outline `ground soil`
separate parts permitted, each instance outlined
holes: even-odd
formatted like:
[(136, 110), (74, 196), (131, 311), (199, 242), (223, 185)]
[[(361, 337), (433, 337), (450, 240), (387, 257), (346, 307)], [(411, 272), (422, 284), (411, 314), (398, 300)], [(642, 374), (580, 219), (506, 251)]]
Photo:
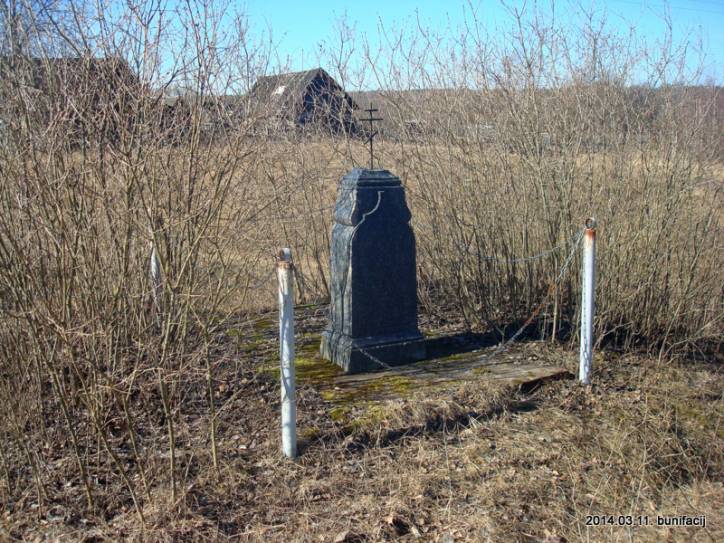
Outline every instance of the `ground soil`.
[[(27, 499), (0, 509), (0, 541), (307, 541), (343, 543), (370, 541), (547, 541), (724, 541), (724, 429), (722, 425), (724, 377), (716, 357), (663, 362), (649, 356), (608, 351), (596, 353), (592, 388), (581, 387), (574, 379), (561, 379), (526, 388), (481, 380), (454, 383), (420, 392), (402, 386), (398, 399), (353, 402), (346, 408), (320, 392), (313, 379), (303, 380), (298, 393), (300, 456), (295, 462), (281, 457), (279, 438), (279, 387), (273, 370), (278, 350), (273, 313), (250, 322), (233, 322), (220, 338), (216, 359), (214, 386), (218, 402), (218, 470), (212, 467), (202, 379), (180, 404), (177, 440), (177, 499), (172, 501), (165, 469), (168, 453), (162, 420), (143, 434), (145, 454), (158, 457), (157, 470), (146, 473), (151, 488), (141, 497), (145, 523), (141, 523), (119, 480), (97, 481), (97, 515), (81, 514), (84, 497), (74, 466), (67, 460), (57, 466), (58, 488), (49, 503), (38, 505), (29, 487)], [(517, 343), (499, 357), (564, 366), (574, 375), (578, 354), (568, 345), (529, 340)], [(323, 308), (310, 307), (301, 312), (297, 325), (300, 358), (314, 356), (315, 340), (325, 322)], [(706, 528), (656, 527), (657, 516), (705, 516)], [(458, 323), (424, 322), (423, 328), (449, 334), (461, 332)], [(117, 446), (124, 447), (120, 431)]]

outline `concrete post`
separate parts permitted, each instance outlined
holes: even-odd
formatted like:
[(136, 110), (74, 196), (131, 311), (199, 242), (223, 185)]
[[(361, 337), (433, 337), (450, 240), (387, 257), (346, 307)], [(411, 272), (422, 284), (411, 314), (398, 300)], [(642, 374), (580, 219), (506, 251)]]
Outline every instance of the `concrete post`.
[(285, 456), (292, 458), (297, 457), (296, 416), (295, 369), (294, 334), (294, 302), (293, 279), (293, 267), (290, 249), (286, 248), (280, 251), (277, 265), (279, 304), (280, 370), (281, 388), (281, 414), (282, 436), (282, 450)]
[(580, 356), (579, 379), (584, 386), (590, 384), (590, 377), (592, 365), (593, 345), (593, 323), (595, 312), (595, 254), (596, 224), (595, 219), (591, 218), (586, 221), (583, 242), (583, 260), (582, 283), (581, 316)]

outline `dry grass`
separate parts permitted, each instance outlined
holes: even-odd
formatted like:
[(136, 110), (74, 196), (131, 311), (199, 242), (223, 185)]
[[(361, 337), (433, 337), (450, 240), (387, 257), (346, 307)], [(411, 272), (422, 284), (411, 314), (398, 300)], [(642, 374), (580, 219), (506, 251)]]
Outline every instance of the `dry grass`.
[[(275, 332), (268, 311), (274, 304), (273, 256), (281, 245), (293, 248), (298, 302), (326, 302), (334, 188), (341, 174), (368, 161), (361, 140), (312, 128), (263, 136), (273, 104), (241, 99), (237, 110), (219, 96), (241, 95), (272, 65), (273, 46), (253, 41), (243, 19), (225, 16), (208, 0), (178, 3), (169, 13), (147, 0), (130, 0), (121, 6), (78, 0), (72, 13), (31, 13), (33, 2), (12, 2), (16, 17), (0, 9), (2, 47), (14, 54), (0, 56), (0, 393), (0, 538), (132, 539), (141, 540), (215, 539), (282, 540), (285, 525), (298, 540), (427, 539), (587, 540), (627, 534), (587, 531), (581, 524), (586, 512), (662, 512), (711, 507), (721, 495), (721, 377), (716, 368), (724, 330), (720, 255), (722, 176), (721, 88), (705, 87), (688, 71), (687, 48), (653, 47), (589, 19), (573, 29), (516, 12), (510, 35), (485, 38), (473, 13), (459, 35), (388, 30), (391, 49), (368, 51), (345, 29), (325, 63), (344, 84), (350, 83), (350, 50), (359, 51), (360, 82), (378, 87), (388, 122), (379, 146), (383, 163), (405, 182), (418, 244), (419, 301), (429, 330), (493, 332), (502, 338), (540, 307), (530, 335), (546, 341), (542, 350), (572, 365), (562, 341), (575, 341), (578, 303), (578, 260), (561, 276), (566, 248), (535, 260), (515, 261), (565, 244), (593, 214), (600, 226), (596, 336), (602, 345), (628, 355), (606, 355), (590, 395), (567, 382), (551, 385), (528, 398), (516, 391), (464, 389), (381, 407), (346, 429), (312, 387), (300, 391), (301, 426), (310, 440), (298, 465), (282, 461), (277, 450), (278, 388), (257, 370), (276, 362)], [(311, 310), (299, 324), (303, 334), (318, 334), (324, 318)], [(169, 107), (162, 92), (175, 89), (184, 95)], [(161, 272), (149, 278), (151, 247)]]
[[(141, 524), (116, 480), (104, 477), (106, 459), (99, 455), (92, 475), (99, 491), (97, 515), (85, 513), (76, 471), (64, 458), (62, 441), (54, 426), (47, 428), (57, 460), (48, 464), (49, 476), (59, 484), (47, 486), (48, 500), (40, 509), (31, 494), (13, 502), (3, 515), (3, 533), (7, 539), (105, 540), (349, 541), (419, 540), (428, 541), (661, 541), (716, 541), (721, 539), (724, 462), (724, 431), (722, 427), (724, 381), (717, 364), (661, 364), (645, 357), (604, 353), (597, 357), (594, 388), (588, 392), (572, 381), (552, 382), (527, 395), (515, 389), (457, 385), (421, 400), (415, 397), (368, 407), (352, 426), (332, 416), (333, 407), (322, 400), (314, 387), (303, 387), (299, 396), (302, 454), (297, 464), (280, 457), (276, 419), (278, 384), (255, 370), (277, 351), (266, 324), (256, 329), (258, 347), (251, 353), (236, 350), (236, 336), (231, 334), (215, 370), (217, 391), (224, 406), (219, 411), (219, 473), (208, 468), (205, 405), (193, 400), (204, 388), (202, 376), (186, 380), (186, 401), (177, 426), (180, 497), (172, 502), (163, 483), (164, 425), (152, 416), (139, 428), (149, 453), (160, 458), (145, 471), (153, 487), (143, 502), (145, 525)], [(707, 515), (707, 529), (585, 527), (586, 514), (649, 515)], [(525, 359), (531, 354), (575, 369), (575, 357), (566, 351), (535, 342), (517, 346), (510, 356)], [(316, 334), (323, 320), (310, 309), (298, 324), (304, 334)], [(110, 439), (120, 452), (128, 447), (128, 440), (111, 419)], [(5, 458), (13, 485), (22, 480), (21, 462)]]

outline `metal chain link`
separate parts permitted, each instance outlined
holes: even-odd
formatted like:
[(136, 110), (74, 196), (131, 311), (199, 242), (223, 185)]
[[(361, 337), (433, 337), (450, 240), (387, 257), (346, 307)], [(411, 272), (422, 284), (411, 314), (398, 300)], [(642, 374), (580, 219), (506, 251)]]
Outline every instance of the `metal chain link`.
[[(486, 255), (477, 250), (471, 251), (467, 248), (463, 249), (457, 248), (466, 253), (470, 253), (485, 261), (494, 261), (510, 263), (523, 263), (538, 260), (543, 258), (566, 247), (568, 240), (552, 248), (543, 251), (534, 255), (515, 258), (509, 258), (496, 256)], [(429, 232), (434, 233), (431, 227), (423, 223), (415, 222), (414, 227), (418, 228), (418, 227)]]
[[(550, 285), (547, 293), (543, 300), (535, 309), (529, 317), (517, 331), (506, 341), (498, 345), (494, 351), (484, 356), (478, 361), (484, 361), (500, 354), (508, 349), (511, 344), (515, 342), (541, 311), (547, 302), (549, 297), (553, 291), (554, 287), (558, 285), (563, 278), (573, 260), (577, 248), (584, 234), (584, 230), (582, 228), (573, 239), (571, 243), (571, 249), (558, 275)], [(371, 360), (383, 368), (393, 370), (393, 367), (385, 363), (361, 347), (355, 347)], [(389, 347), (405, 344), (409, 342), (401, 342), (383, 345)]]
[(256, 290), (265, 285), (276, 273), (276, 269), (274, 267), (272, 270), (260, 279), (252, 286), (245, 287), (252, 290)]

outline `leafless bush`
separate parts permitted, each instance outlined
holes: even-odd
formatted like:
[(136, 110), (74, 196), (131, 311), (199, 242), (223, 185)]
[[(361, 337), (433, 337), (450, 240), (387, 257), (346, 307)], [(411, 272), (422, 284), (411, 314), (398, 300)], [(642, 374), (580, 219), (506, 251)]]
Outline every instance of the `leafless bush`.
[[(37, 502), (42, 504), (49, 483), (41, 467), (51, 461), (37, 439), (49, 439), (44, 426), (51, 412), (63, 418), (89, 509), (97, 505), (93, 481), (106, 471), (121, 479), (140, 518), (153, 483), (146, 471), (154, 460), (144, 446), (141, 428), (160, 419), (167, 430), (168, 479), (173, 502), (181, 469), (175, 456), (182, 402), (203, 375), (209, 412), (209, 451), (215, 468), (216, 459), (212, 344), (221, 325), (244, 297), (243, 281), (255, 276), (262, 249), (242, 250), (239, 235), (249, 227), (251, 174), (261, 146), (248, 135), (256, 119), (238, 114), (245, 104), (239, 100), (230, 107), (218, 95), (242, 94), (267, 55), (261, 45), (244, 40), (244, 21), (235, 19), (233, 41), (220, 33), (221, 16), (210, 3), (180, 6), (169, 24), (156, 3), (128, 4), (122, 14), (86, 5), (73, 7), (76, 21), (69, 36), (60, 27), (69, 23), (50, 10), (37, 14), (31, 5), (17, 3), (23, 17), (3, 19), (11, 53), (3, 58), (2, 103), (8, 142), (1, 149), (3, 184), (0, 254), (3, 297), (3, 396), (10, 413), (3, 427), (4, 439), (25, 451), (37, 485)], [(46, 43), (32, 17), (41, 15), (56, 29), (55, 42)], [(152, 251), (158, 270), (152, 282), (148, 273)], [(166, 98), (170, 87), (185, 89), (175, 100)], [(88, 459), (96, 451), (104, 456), (101, 462)], [(53, 47), (69, 54), (56, 58)]]
[[(562, 27), (536, 14), (513, 12), (514, 30), (494, 39), (482, 33), (474, 14), (454, 36), (440, 35), (424, 28), (389, 30), (385, 42), (396, 46), (366, 53), (378, 92), (370, 93), (382, 103), (391, 137), (386, 140), (386, 163), (403, 175), (409, 187), (418, 238), (422, 299), (431, 311), (443, 300), (452, 300), (472, 326), (492, 326), (499, 329), (530, 314), (546, 296), (565, 258), (566, 246), (587, 216), (595, 216), (600, 223), (597, 337), (628, 346), (647, 345), (663, 352), (717, 345), (721, 338), (721, 281), (716, 244), (720, 228), (721, 182), (717, 179), (720, 156), (720, 117), (715, 112), (720, 89), (700, 86), (684, 45), (676, 46), (669, 37), (658, 50), (609, 29), (605, 20), (592, 14), (581, 28)], [(575, 321), (579, 278), (571, 272), (550, 296), (541, 324), (543, 335), (555, 335)], [(545, 258), (525, 259), (543, 253)]]
[[(0, 463), (6, 497), (43, 506), (65, 482), (84, 490), (84, 511), (133, 506), (141, 520), (159, 488), (169, 490), (171, 508), (177, 505), (184, 478), (201, 464), (219, 470), (216, 436), (220, 408), (215, 368), (233, 362), (219, 350), (230, 320), (273, 303), (270, 254), (282, 244), (294, 250), (300, 301), (319, 301), (328, 296), (328, 258), (336, 180), (351, 167), (367, 165), (364, 131), (330, 129), (328, 122), (274, 126), (278, 104), (253, 99), (252, 84), (270, 70), (273, 46), (250, 39), (244, 19), (223, 17), (223, 8), (208, 1), (183, 3), (168, 14), (156, 2), (128, 2), (123, 9), (107, 10), (95, 3), (43, 4), (19, 1), (4, 5), (0, 97), (0, 290), (2, 294), (0, 341)], [(429, 312), (457, 311), (471, 326), (505, 330), (544, 303), (540, 330), (555, 338), (575, 322), (579, 280), (573, 272), (556, 282), (572, 239), (586, 217), (595, 215), (601, 224), (597, 335), (629, 347), (641, 344), (665, 354), (706, 349), (721, 342), (722, 277), (718, 257), (721, 191), (719, 90), (695, 85), (697, 74), (685, 74), (685, 53), (670, 45), (657, 53), (607, 29), (599, 20), (574, 30), (516, 13), (517, 29), (503, 40), (486, 37), (473, 16), (456, 39), (420, 28), (384, 31), (388, 48), (371, 52), (345, 23), (322, 60), (343, 88), (379, 88), (374, 94), (355, 94), (361, 108), (372, 98), (385, 118), (381, 146), (382, 163), (405, 181), (417, 236), (421, 302)], [(123, 485), (124, 492), (113, 496), (98, 489), (110, 480)], [(201, 421), (188, 414), (201, 403)], [(149, 276), (152, 255), (158, 271)]]

